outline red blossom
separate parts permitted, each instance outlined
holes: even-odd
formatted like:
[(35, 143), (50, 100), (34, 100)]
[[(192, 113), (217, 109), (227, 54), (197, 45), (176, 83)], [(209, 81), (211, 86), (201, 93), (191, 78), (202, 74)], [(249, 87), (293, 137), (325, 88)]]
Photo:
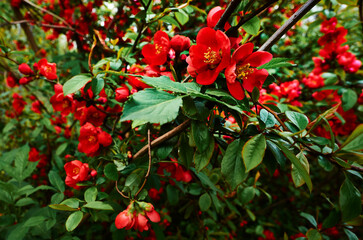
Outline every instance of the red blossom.
[(89, 179), (89, 167), (87, 163), (82, 163), (81, 161), (77, 160), (73, 160), (73, 161), (66, 163), (64, 166), (65, 171), (67, 176), (65, 180), (66, 185), (76, 189), (80, 189), (80, 187), (76, 185), (78, 182), (85, 181)]
[(127, 101), (128, 97), (130, 94), (129, 88), (124, 84), (123, 83), (121, 87), (116, 89), (115, 92), (115, 100), (122, 103), (126, 101)]
[(28, 160), (31, 162), (35, 162), (39, 160), (40, 159), (39, 152), (36, 148), (32, 147), (30, 151), (29, 150), (29, 155)]
[(28, 64), (24, 63), (23, 63), (19, 65), (18, 68), (19, 72), (25, 75), (33, 75), (34, 73), (33, 71)]
[(8, 74), (7, 78), (6, 79), (6, 83), (8, 87), (12, 88), (16, 86), (17, 86), (16, 78), (14, 78), (12, 74)]
[(154, 36), (154, 44), (146, 44), (142, 49), (142, 54), (144, 57), (145, 62), (150, 65), (160, 65), (164, 64), (167, 60), (167, 56), (170, 48), (169, 36), (165, 32), (161, 31), (157, 31)]
[(36, 113), (41, 114), (41, 102), (38, 100), (32, 103), (32, 105), (31, 110)]
[[(102, 112), (95, 107), (93, 106), (91, 106), (87, 108), (83, 108), (83, 112), (79, 118), (78, 118), (80, 122), (80, 125), (83, 125), (88, 122), (92, 124), (97, 127), (102, 125), (106, 116), (106, 114)], [(101, 109), (104, 107), (98, 107)]]
[(200, 30), (197, 36), (196, 41), (196, 45), (190, 46), (190, 56), (186, 60), (189, 65), (187, 69), (190, 75), (196, 78), (197, 83), (204, 85), (209, 85), (213, 83), (216, 79), (218, 75), (223, 69), (227, 67), (230, 61), (230, 42), (227, 36), (221, 31), (207, 27)]
[(97, 155), (97, 153), (101, 145), (105, 147), (109, 146), (112, 142), (112, 136), (107, 133), (103, 131), (99, 128), (97, 128), (90, 123), (88, 121), (86, 124), (81, 127), (80, 132), (78, 148), (78, 151), (85, 153), (88, 156), (93, 156)]
[(13, 96), (13, 100), (12, 104), (13, 108), (17, 115), (20, 115), (24, 109), (24, 108), (26, 104), (26, 103), (23, 99), (23, 97), (16, 93), (14, 93)]
[(189, 49), (190, 47), (190, 39), (187, 37), (180, 35), (176, 35), (171, 39), (170, 43), (171, 47), (175, 52), (179, 54), (180, 53)]
[(44, 58), (38, 61), (38, 68), (41, 75), (45, 77), (49, 80), (55, 80), (57, 79), (56, 68), (56, 63), (50, 63), (47, 61), (48, 60)]
[(72, 113), (72, 108), (73, 96), (71, 95), (64, 96), (63, 90), (63, 86), (59, 84), (55, 84), (54, 87), (55, 94), (50, 98), (50, 101), (53, 107), (54, 111), (60, 111), (62, 115), (63, 116), (67, 116), (71, 111)]
[(237, 50), (233, 53), (231, 62), (227, 68), (225, 72), (227, 82), (227, 86), (232, 96), (238, 100), (242, 100), (245, 96), (244, 89), (251, 93), (253, 90), (255, 86), (260, 90), (264, 82), (268, 75), (267, 70), (263, 69), (255, 69), (258, 67), (268, 62), (272, 59), (272, 54), (262, 51), (257, 52), (253, 52), (254, 43), (247, 43), (236, 49)]

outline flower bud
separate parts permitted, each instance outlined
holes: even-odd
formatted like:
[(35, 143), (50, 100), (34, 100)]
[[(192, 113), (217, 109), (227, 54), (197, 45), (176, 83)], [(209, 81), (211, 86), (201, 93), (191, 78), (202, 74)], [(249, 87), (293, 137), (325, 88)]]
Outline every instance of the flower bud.
[(175, 50), (175, 52), (180, 53), (184, 51), (189, 49), (190, 45), (190, 39), (187, 37), (179, 35), (177, 35), (172, 38), (170, 44), (171, 42), (171, 48)]
[(18, 68), (19, 72), (25, 75), (31, 75), (35, 73), (33, 71), (28, 64), (24, 63), (23, 63), (21, 64), (20, 64)]

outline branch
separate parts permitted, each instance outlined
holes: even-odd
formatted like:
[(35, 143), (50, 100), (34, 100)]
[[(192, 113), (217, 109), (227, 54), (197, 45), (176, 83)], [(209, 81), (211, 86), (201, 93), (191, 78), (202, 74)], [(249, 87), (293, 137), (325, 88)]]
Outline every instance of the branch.
[(274, 111), (262, 104), (258, 102), (255, 103), (260, 106), (261, 106), (261, 107), (269, 112), (274, 115), (274, 116), (278, 121), (284, 129), (286, 131), (290, 131), (284, 123), (277, 115)]
[(259, 51), (264, 51), (270, 48), (293, 26), (309, 11), (317, 4), (321, 1), (319, 0), (308, 0), (308, 2), (306, 3), (295, 13), (286, 21), (284, 25), (277, 30), (260, 48)]
[(226, 22), (227, 22), (229, 18), (241, 2), (241, 0), (231, 0), (231, 1), (226, 9), (219, 20), (214, 29), (224, 31), (224, 27)]
[[(191, 120), (189, 119), (187, 119), (187, 120), (175, 128), (174, 128), (168, 132), (161, 136), (151, 142), (151, 147), (155, 147), (164, 142), (168, 140), (176, 135), (181, 132), (185, 130), (189, 125)], [(134, 155), (132, 160), (134, 160), (140, 157), (146, 153), (148, 149), (148, 145), (147, 145), (142, 148)]]

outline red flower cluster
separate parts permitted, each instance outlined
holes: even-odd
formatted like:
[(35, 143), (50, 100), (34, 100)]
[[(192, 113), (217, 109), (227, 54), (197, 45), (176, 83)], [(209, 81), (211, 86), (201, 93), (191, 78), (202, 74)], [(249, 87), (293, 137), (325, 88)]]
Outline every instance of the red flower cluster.
[(82, 163), (81, 161), (77, 160), (73, 160), (73, 161), (66, 163), (64, 166), (65, 171), (67, 176), (66, 177), (65, 182), (67, 186), (77, 189), (78, 189), (82, 188), (76, 184), (79, 182), (89, 180), (90, 176), (89, 174), (90, 170), (88, 164), (89, 163)]
[(42, 168), (46, 166), (48, 162), (48, 158), (46, 154), (40, 154), (40, 152), (34, 147), (33, 146), (29, 152), (29, 155), (28, 160), (31, 162), (35, 162), (39, 161), (37, 165), (37, 168)]
[[(148, 221), (148, 219), (153, 222), (160, 222), (160, 217), (159, 213), (154, 210), (154, 206), (152, 204), (144, 202), (131, 202), (127, 208), (127, 209), (123, 211), (116, 216), (115, 223), (117, 229), (126, 228), (124, 229), (128, 230), (132, 228), (141, 232), (149, 230), (150, 224)], [(134, 205), (137, 204), (137, 206)]]
[(53, 80), (57, 79), (56, 68), (56, 63), (50, 63), (44, 58), (33, 64), (33, 71), (28, 64), (24, 63), (20, 64), (18, 67), (19, 72), (26, 76), (22, 77), (19, 81), (19, 84), (24, 85), (32, 81), (34, 77), (38, 77), (38, 73), (42, 76), (49, 80)]
[(15, 110), (16, 115), (20, 115), (24, 109), (26, 104), (26, 102), (24, 101), (22, 96), (16, 93), (14, 93), (12, 97), (13, 97), (13, 100), (12, 105), (14, 112)]
[(271, 90), (271, 94), (278, 96), (281, 100), (281, 98), (286, 98), (286, 101), (291, 104), (297, 106), (302, 107), (302, 104), (296, 99), (300, 96), (301, 92), (301, 88), (302, 89), (298, 80), (292, 80), (294, 81), (285, 82), (278, 85), (275, 83), (270, 84), (269, 87), (272, 91)]
[(170, 173), (171, 174), (170, 177), (175, 179), (177, 181), (189, 182), (192, 180), (192, 176), (190, 171), (188, 170), (184, 170), (183, 166), (179, 165), (176, 159), (171, 159), (172, 163), (159, 163), (159, 167), (157, 171), (158, 174), (163, 175), (164, 175), (164, 170)]
[(101, 145), (105, 147), (109, 146), (112, 142), (112, 138), (111, 135), (106, 132), (102, 131), (102, 129), (98, 127), (93, 126), (91, 123), (87, 122), (86, 124), (81, 127), (80, 132), (79, 140), (78, 151), (85, 153), (88, 156), (96, 156)]
[(63, 90), (63, 86), (59, 84), (55, 84), (54, 87), (55, 94), (50, 98), (50, 101), (53, 107), (54, 111), (60, 111), (62, 116), (67, 116), (71, 111), (72, 113), (72, 107), (73, 97), (70, 93), (70, 95), (64, 96)]
[(161, 31), (157, 31), (154, 36), (154, 44), (146, 44), (142, 49), (142, 54), (144, 57), (145, 62), (150, 65), (160, 65), (164, 64), (167, 60), (167, 56), (170, 49), (170, 42), (169, 37), (166, 32)]

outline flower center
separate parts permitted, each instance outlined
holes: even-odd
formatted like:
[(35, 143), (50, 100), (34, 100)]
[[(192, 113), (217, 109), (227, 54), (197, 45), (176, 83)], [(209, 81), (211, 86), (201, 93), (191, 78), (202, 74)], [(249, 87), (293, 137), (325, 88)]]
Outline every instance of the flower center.
[(155, 44), (155, 46), (156, 54), (160, 54), (162, 52), (163, 48), (161, 45), (157, 44)]
[(249, 75), (254, 72), (254, 68), (250, 68), (250, 64), (248, 63), (245, 65), (237, 65), (236, 70), (237, 79), (242, 80), (246, 80), (248, 75)]
[(206, 52), (204, 54), (204, 62), (210, 65), (211, 70), (212, 69), (216, 68), (219, 63), (220, 63), (221, 59), (221, 58), (220, 54), (215, 51), (212, 50), (211, 47), (208, 47)]
[(96, 137), (94, 136), (89, 136), (88, 141), (91, 142), (91, 143), (96, 141)]
[(77, 166), (76, 168), (74, 168), (72, 172), (73, 172), (74, 176), (75, 175), (79, 174), (80, 170)]

